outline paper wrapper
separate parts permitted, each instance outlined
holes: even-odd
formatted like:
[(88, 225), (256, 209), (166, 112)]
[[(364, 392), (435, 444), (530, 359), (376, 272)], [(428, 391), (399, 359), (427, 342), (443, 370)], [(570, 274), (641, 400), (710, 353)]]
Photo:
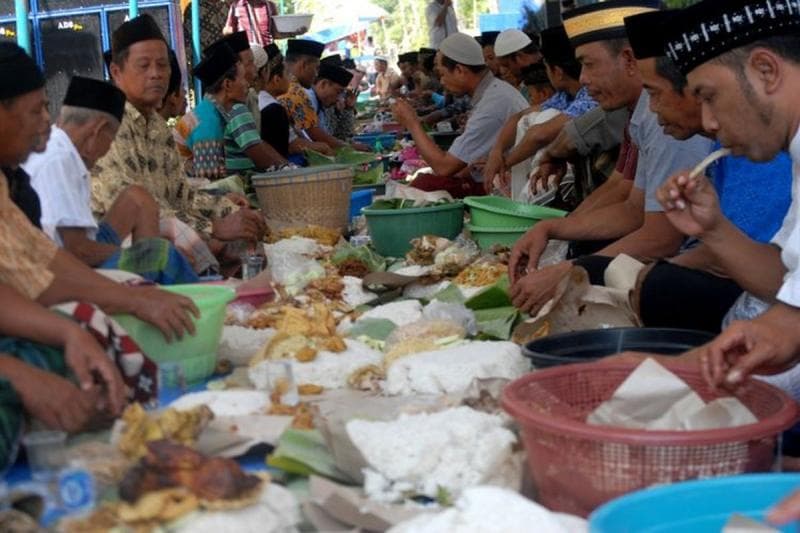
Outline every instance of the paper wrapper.
[(325, 514), (325, 519), (354, 528), (369, 531), (385, 531), (397, 524), (415, 517), (422, 513), (439, 511), (438, 506), (427, 509), (420, 506), (402, 505), (387, 505), (374, 502), (365, 497), (361, 488), (342, 485), (318, 476), (311, 476), (309, 486), (311, 500), (316, 505), (316, 509)]
[(548, 335), (575, 331), (616, 327), (637, 327), (641, 325), (629, 302), (629, 290), (595, 286), (590, 285), (588, 273), (582, 267), (574, 267), (558, 284), (555, 295), (540, 311), (537, 316), (517, 326), (513, 334), (513, 341), (519, 344), (524, 344)]
[(393, 420), (403, 413), (434, 411), (443, 408), (446, 400), (441, 396), (391, 397), (379, 396), (369, 392), (345, 390), (327, 392), (319, 401), (312, 402), (320, 409), (314, 423), (324, 437), (339, 470), (357, 485), (363, 483), (362, 469), (367, 466), (366, 461), (347, 435), (346, 428), (347, 422), (353, 419), (365, 419), (378, 421)]
[(649, 430), (707, 430), (733, 427), (756, 423), (757, 419), (747, 407), (734, 397), (719, 398), (707, 404), (680, 378), (652, 359), (647, 359), (640, 364), (618, 388), (610, 399), (599, 405), (586, 419), (589, 424)]

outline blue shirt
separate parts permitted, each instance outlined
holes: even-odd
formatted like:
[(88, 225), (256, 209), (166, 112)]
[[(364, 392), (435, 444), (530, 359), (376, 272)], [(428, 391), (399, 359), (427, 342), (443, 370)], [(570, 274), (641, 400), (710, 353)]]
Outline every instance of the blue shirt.
[[(732, 223), (754, 240), (765, 243), (769, 242), (782, 224), (791, 203), (792, 165), (789, 155), (783, 151), (774, 160), (763, 163), (755, 163), (743, 157), (725, 157), (714, 164), (709, 171), (709, 176), (714, 184), (720, 198), (721, 210)], [(718, 142), (715, 147), (720, 148)]]
[(558, 91), (552, 96), (540, 105), (540, 110), (550, 109), (554, 109), (572, 118), (580, 116), (594, 108), (599, 104), (590, 96), (586, 88), (582, 86), (573, 99), (566, 91)]

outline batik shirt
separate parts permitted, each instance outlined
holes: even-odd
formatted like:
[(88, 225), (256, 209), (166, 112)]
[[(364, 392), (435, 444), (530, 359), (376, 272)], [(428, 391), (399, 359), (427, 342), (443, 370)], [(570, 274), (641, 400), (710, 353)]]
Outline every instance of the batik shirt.
[(290, 122), (297, 133), (318, 127), (320, 123), (312, 101), (304, 88), (297, 82), (293, 80), (287, 93), (279, 97), (278, 100), (285, 108), (289, 116)]
[(210, 233), (212, 218), (222, 218), (235, 210), (235, 205), (224, 197), (216, 197), (193, 190), (184, 176), (173, 135), (163, 118), (154, 112), (147, 118), (132, 105), (126, 102), (122, 124), (108, 153), (98, 161), (92, 171), (92, 198), (93, 210), (97, 218), (102, 218), (122, 191), (132, 185), (138, 185), (148, 190), (158, 203), (162, 219), (173, 216), (186, 223), (201, 233)]
[(554, 109), (572, 118), (580, 116), (594, 108), (599, 104), (589, 95), (586, 87), (581, 87), (574, 98), (565, 91), (559, 91), (544, 102), (540, 106), (542, 110), (549, 109)]
[(37, 299), (53, 282), (54, 277), (48, 266), (56, 255), (58, 248), (43, 232), (34, 227), (24, 213), (11, 201), (6, 176), (0, 171), (0, 283), (12, 287), (30, 299)]

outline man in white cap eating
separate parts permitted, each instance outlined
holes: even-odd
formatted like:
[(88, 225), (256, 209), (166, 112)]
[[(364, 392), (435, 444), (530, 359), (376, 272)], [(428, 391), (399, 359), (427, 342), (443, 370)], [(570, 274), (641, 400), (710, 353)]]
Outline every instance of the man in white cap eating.
[(506, 120), (527, 107), (527, 102), (516, 89), (495, 77), (486, 66), (481, 46), (470, 36), (458, 32), (444, 40), (435, 59), (443, 88), (457, 96), (470, 95), (472, 104), (472, 111), (463, 134), (458, 137), (448, 151), (442, 150), (427, 134), (412, 107), (405, 101), (398, 101), (393, 108), (394, 117), (410, 131), (420, 153), (433, 170), (434, 175), (420, 176), (411, 185), (424, 190), (446, 190), (456, 197), (483, 194), (482, 177), (479, 172), (471, 172), (469, 166), (487, 156)]

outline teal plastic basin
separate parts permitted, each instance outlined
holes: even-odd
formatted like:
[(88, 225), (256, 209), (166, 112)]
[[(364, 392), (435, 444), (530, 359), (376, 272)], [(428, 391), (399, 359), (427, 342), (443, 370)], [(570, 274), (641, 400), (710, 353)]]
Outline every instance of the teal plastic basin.
[(116, 315), (112, 317), (125, 329), (146, 355), (159, 364), (171, 362), (181, 364), (186, 382), (193, 383), (201, 381), (212, 374), (216, 365), (217, 351), (222, 332), (227, 304), (235, 298), (235, 292), (232, 288), (201, 284), (165, 286), (164, 290), (186, 296), (192, 299), (200, 311), (200, 317), (194, 320), (196, 333), (168, 343), (159, 329), (129, 314)]
[(373, 245), (377, 252), (386, 257), (403, 257), (411, 248), (410, 241), (424, 235), (434, 235), (452, 239), (458, 236), (463, 229), (464, 207), (461, 201), (437, 206), (390, 210), (365, 208), (362, 211), (366, 218)]
[(475, 226), (497, 228), (513, 228), (517, 229), (523, 227), (528, 228), (541, 220), (564, 217), (567, 213), (566, 211), (540, 206), (521, 203), (497, 196), (484, 196), (482, 197), (467, 197), (463, 202), (470, 208), (471, 218), (471, 224)]

